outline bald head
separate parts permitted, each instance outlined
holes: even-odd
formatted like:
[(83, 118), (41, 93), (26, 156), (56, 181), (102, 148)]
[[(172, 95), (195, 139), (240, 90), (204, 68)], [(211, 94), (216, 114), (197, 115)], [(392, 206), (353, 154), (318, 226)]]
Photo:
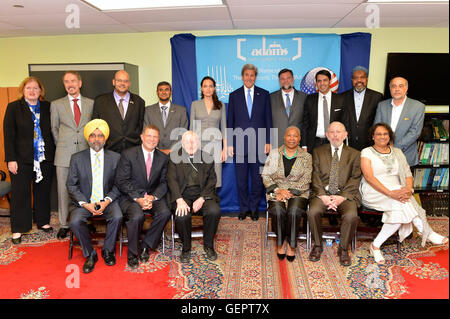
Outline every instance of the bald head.
[(347, 138), (347, 134), (348, 134), (345, 127), (341, 122), (335, 121), (331, 123), (330, 124), (328, 130), (326, 133), (327, 138), (332, 146), (335, 147), (340, 147), (343, 143), (343, 141)]
[(193, 155), (198, 149), (200, 144), (200, 141), (198, 135), (193, 131), (186, 131), (182, 136), (182, 138), (181, 143), (183, 148), (189, 155)]
[(124, 70), (120, 70), (115, 73), (114, 80), (113, 78), (112, 83), (115, 89), (115, 91), (118, 95), (122, 97), (126, 95), (128, 91), (131, 84), (129, 74)]

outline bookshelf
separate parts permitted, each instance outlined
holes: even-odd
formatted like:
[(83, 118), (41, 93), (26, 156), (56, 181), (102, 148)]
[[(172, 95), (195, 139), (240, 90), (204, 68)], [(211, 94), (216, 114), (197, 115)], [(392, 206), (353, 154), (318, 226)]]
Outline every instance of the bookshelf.
[(449, 172), (449, 114), (448, 109), (438, 110), (441, 112), (426, 111), (423, 130), (417, 144), (419, 156), (419, 164), (413, 167), (414, 175), (414, 181), (415, 197), (426, 211), (428, 215), (438, 216), (449, 215), (448, 206), (449, 208), (449, 190), (448, 186)]

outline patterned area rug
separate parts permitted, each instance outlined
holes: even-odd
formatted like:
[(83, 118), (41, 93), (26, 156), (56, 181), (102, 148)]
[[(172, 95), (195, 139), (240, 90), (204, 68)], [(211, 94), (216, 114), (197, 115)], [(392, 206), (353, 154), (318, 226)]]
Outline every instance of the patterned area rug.
[[(201, 239), (193, 239), (192, 258), (190, 264), (181, 264), (177, 256), (172, 258), (170, 231), (166, 232), (166, 249), (163, 255), (161, 245), (156, 253), (151, 254), (148, 262), (133, 271), (126, 266), (126, 245), (120, 258), (117, 250), (117, 264), (112, 267), (106, 266), (100, 256), (95, 269), (91, 274), (81, 274), (81, 268), (84, 262), (80, 248), (75, 246), (72, 260), (67, 260), (68, 240), (59, 241), (55, 238), (58, 227), (57, 216), (53, 214), (51, 222), (55, 229), (50, 235), (36, 229), (23, 237), (22, 245), (14, 246), (10, 241), (9, 220), (1, 219), (0, 224), (0, 298), (104, 298), (114, 298), (215, 299), (220, 298), (235, 299), (349, 299), (422, 298), (449, 298), (448, 285), (448, 246), (420, 246), (420, 240), (416, 235), (402, 244), (401, 252), (397, 253), (395, 245), (382, 247), (387, 263), (383, 266), (377, 265), (368, 253), (369, 242), (359, 242), (351, 267), (342, 267), (338, 261), (336, 244), (326, 246), (320, 262), (314, 263), (309, 261), (305, 241), (298, 241), (297, 257), (294, 262), (279, 261), (276, 255), (275, 239), (268, 239), (268, 248), (264, 248), (265, 219), (240, 221), (236, 218), (225, 217), (221, 219), (216, 240), (216, 249), (219, 257), (214, 263), (204, 257)], [(72, 266), (80, 269), (81, 289), (71, 289), (67, 283), (71, 273), (66, 270)], [(430, 223), (437, 232), (448, 235), (450, 221), (446, 218), (430, 218)], [(175, 256), (181, 249), (181, 243), (175, 242)], [(10, 287), (19, 287), (16, 291)]]

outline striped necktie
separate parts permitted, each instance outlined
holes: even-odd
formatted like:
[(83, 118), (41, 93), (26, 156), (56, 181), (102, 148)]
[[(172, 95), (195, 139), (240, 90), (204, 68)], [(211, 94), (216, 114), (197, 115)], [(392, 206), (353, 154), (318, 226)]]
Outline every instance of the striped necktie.
[(93, 177), (92, 188), (92, 192), (90, 200), (91, 203), (95, 203), (100, 201), (102, 199), (101, 188), (102, 183), (101, 176), (101, 169), (100, 154), (98, 151), (95, 155), (95, 159), (94, 161), (92, 179)]
[(291, 101), (290, 100), (288, 92), (286, 95), (286, 108), (287, 116), (289, 117), (291, 105)]

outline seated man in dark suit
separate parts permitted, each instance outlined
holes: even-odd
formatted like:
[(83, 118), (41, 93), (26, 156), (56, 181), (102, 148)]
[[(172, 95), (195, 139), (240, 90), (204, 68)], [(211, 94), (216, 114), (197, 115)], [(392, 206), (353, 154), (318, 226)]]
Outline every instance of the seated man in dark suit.
[(180, 258), (181, 262), (186, 263), (190, 262), (191, 238), (191, 219), (192, 213), (200, 212), (203, 216), (203, 233), (204, 249), (206, 254), (206, 258), (213, 261), (217, 259), (217, 255), (214, 249), (214, 237), (217, 231), (221, 214), (221, 210), (219, 204), (219, 198), (216, 192), (216, 177), (213, 158), (199, 149), (200, 142), (196, 133), (192, 131), (186, 131), (182, 137), (182, 149), (177, 151), (173, 150), (170, 157), (167, 174), (167, 182), (169, 189), (171, 207), (175, 212), (175, 221), (176, 229), (181, 238), (183, 247)]
[(346, 266), (351, 265), (351, 259), (347, 251), (359, 221), (357, 209), (361, 202), (361, 196), (359, 190), (359, 186), (361, 178), (360, 159), (360, 152), (350, 147), (346, 146), (343, 142), (347, 136), (345, 126), (339, 122), (332, 122), (329, 127), (326, 135), (330, 143), (319, 146), (312, 151), (313, 167), (311, 188), (312, 188), (310, 204), (309, 209), (307, 213), (314, 241), (314, 245), (309, 256), (309, 260), (314, 261), (319, 261), (322, 253), (322, 235), (321, 220), (323, 215), (326, 210), (333, 210), (341, 213), (342, 219), (342, 224), (340, 230), (340, 243), (338, 249), (338, 254), (341, 265)]
[(118, 204), (121, 194), (114, 184), (115, 173), (120, 155), (112, 151), (103, 148), (109, 135), (109, 128), (106, 122), (100, 119), (96, 119), (87, 123), (84, 129), (84, 134), (90, 148), (72, 155), (70, 163), (68, 178), (66, 183), (69, 195), (72, 201), (70, 208), (70, 227), (82, 246), (83, 256), (87, 259), (83, 267), (83, 273), (90, 273), (98, 260), (97, 254), (91, 243), (87, 221), (90, 216), (103, 216), (107, 222), (106, 235), (101, 253), (106, 265), (111, 266), (116, 263), (115, 254), (115, 248), (118, 231), (122, 221), (122, 212)]
[(167, 190), (166, 175), (167, 170), (168, 156), (156, 148), (159, 141), (159, 130), (156, 126), (148, 125), (144, 127), (141, 135), (142, 145), (130, 148), (122, 152), (116, 175), (116, 185), (125, 196), (120, 203), (123, 213), (127, 220), (126, 223), (128, 235), (128, 264), (130, 268), (135, 268), (139, 267), (138, 254), (139, 238), (144, 220), (144, 211), (152, 214), (154, 219), (144, 238), (139, 258), (141, 262), (147, 262), (149, 258), (149, 250), (156, 250), (158, 246), (163, 230), (171, 215), (170, 211), (167, 206), (166, 197)]

